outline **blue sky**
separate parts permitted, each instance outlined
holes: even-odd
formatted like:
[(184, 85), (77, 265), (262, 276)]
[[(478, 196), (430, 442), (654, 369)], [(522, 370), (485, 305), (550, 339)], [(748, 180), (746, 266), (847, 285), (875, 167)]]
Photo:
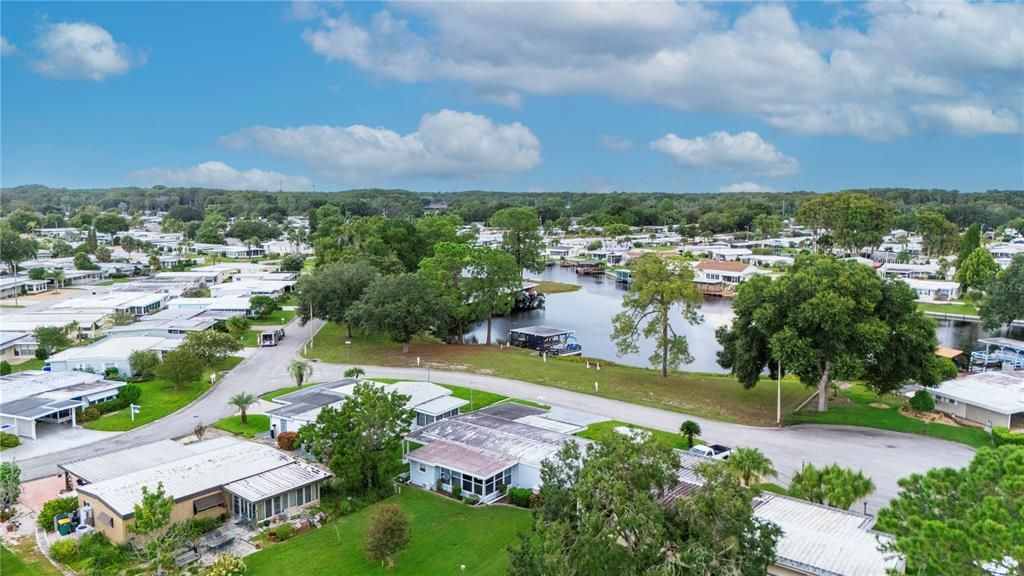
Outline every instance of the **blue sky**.
[(1024, 50), (1024, 11), (1020, 4), (863, 4), (843, 3), (745, 4), (451, 3), (415, 4), (211, 3), (5, 3), (0, 4), (3, 42), (0, 146), (3, 186), (33, 183), (72, 187), (167, 184), (238, 188), (334, 190), (365, 186), (398, 187), (427, 191), (460, 189), (691, 192), (748, 189), (784, 190), (890, 186), (953, 188), (964, 190), (1024, 188)]

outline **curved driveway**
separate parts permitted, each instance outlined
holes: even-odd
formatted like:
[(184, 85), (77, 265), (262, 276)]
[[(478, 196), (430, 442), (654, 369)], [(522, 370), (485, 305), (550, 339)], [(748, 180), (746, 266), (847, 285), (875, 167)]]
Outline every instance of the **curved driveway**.
[[(897, 494), (897, 479), (937, 467), (962, 467), (972, 459), (973, 449), (965, 445), (922, 436), (858, 427), (804, 425), (776, 429), (733, 424), (515, 380), (471, 373), (430, 370), (430, 380), (437, 382), (462, 386), (535, 401), (542, 398), (545, 404), (673, 432), (677, 431), (682, 420), (693, 419), (701, 424), (703, 437), (718, 443), (759, 448), (773, 461), (780, 474), (779, 483), (784, 485), (805, 461), (821, 466), (833, 463), (862, 470), (874, 480), (878, 490), (868, 500), (868, 512), (876, 511)], [(226, 402), (233, 395), (242, 391), (259, 394), (292, 385), (286, 366), (307, 340), (310, 326), (301, 327), (295, 321), (286, 328), (288, 336), (278, 347), (259, 349), (193, 404), (161, 420), (95, 444), (19, 462), (25, 478), (36, 478), (56, 472), (56, 464), (92, 456), (163, 438), (173, 438), (189, 434), (197, 421), (212, 423), (235, 412)], [(362, 366), (367, 376), (427, 380), (427, 369), (417, 368)], [(314, 380), (323, 381), (340, 377), (348, 366), (314, 362)]]

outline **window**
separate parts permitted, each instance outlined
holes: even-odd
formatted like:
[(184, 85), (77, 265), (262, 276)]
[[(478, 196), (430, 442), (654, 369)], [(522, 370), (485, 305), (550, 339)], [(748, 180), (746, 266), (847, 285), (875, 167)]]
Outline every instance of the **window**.
[(421, 473), (425, 473), (426, 471), (426, 467), (424, 464), (420, 463), (419, 466), (419, 470)]

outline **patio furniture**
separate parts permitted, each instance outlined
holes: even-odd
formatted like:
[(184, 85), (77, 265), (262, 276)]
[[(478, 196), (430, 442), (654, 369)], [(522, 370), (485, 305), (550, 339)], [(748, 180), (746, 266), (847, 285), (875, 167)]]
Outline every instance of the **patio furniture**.
[(204, 543), (208, 550), (220, 550), (232, 544), (235, 540), (235, 536), (222, 532), (219, 529), (212, 532), (210, 537), (205, 540)]
[(178, 567), (182, 567), (187, 566), (199, 560), (200, 556), (195, 552), (190, 550), (186, 552), (175, 557), (175, 565)]

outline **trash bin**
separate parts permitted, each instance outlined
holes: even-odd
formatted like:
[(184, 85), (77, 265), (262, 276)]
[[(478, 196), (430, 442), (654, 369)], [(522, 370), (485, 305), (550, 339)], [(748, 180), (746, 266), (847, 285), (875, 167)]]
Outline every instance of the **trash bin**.
[(73, 530), (72, 522), (70, 517), (65, 517), (57, 520), (57, 530), (60, 535), (65, 536), (71, 534)]

